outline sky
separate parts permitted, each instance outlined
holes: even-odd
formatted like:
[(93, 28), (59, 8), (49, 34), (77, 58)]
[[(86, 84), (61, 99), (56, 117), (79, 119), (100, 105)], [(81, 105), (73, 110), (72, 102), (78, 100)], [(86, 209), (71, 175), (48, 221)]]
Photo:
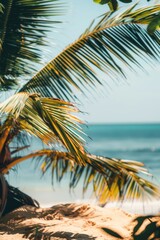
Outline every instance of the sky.
[[(152, 68), (148, 65), (143, 67), (149, 72), (145, 73), (139, 70), (135, 73), (129, 72), (127, 74), (127, 78), (125, 82), (120, 79), (118, 83), (114, 84), (104, 76), (99, 76), (105, 79), (109, 85), (109, 87), (105, 86), (97, 86), (95, 90), (88, 94), (88, 98), (86, 98), (80, 94), (78, 94), (81, 102), (78, 106), (82, 112), (86, 112), (80, 116), (87, 123), (123, 123), (160, 122), (160, 111), (159, 107), (160, 97), (160, 66), (156, 62), (154, 68)], [(57, 38), (55, 52), (59, 53), (64, 47), (79, 37), (91, 22), (95, 18), (108, 11), (107, 5), (100, 5), (96, 4), (91, 0), (70, 0), (70, 8), (66, 15), (65, 22), (58, 33), (56, 34)], [(143, 1), (146, 6), (148, 1)], [(129, 7), (127, 3), (126, 7)]]

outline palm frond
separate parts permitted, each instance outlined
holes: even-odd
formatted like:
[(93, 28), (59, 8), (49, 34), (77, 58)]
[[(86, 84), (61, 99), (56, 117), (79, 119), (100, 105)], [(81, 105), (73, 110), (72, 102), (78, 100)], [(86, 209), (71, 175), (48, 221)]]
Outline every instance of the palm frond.
[[(0, 89), (3, 90), (11, 88), (11, 90), (15, 84), (16, 87), (17, 81), (17, 77), (22, 76), (27, 75), (34, 72), (37, 67), (37, 63), (39, 63), (41, 59), (41, 46), (48, 45), (46, 40), (47, 32), (50, 31), (52, 26), (56, 26), (56, 24), (60, 22), (56, 20), (58, 16), (62, 15), (64, 8), (63, 3), (57, 0), (15, 0), (1, 0), (1, 4), (4, 6), (3, 11), (4, 12), (0, 12), (0, 39), (1, 43), (0, 54), (0, 76), (3, 80), (0, 85)], [(52, 15), (52, 19), (50, 18)]]
[(73, 87), (81, 91), (88, 86), (94, 86), (95, 83), (104, 83), (99, 80), (98, 73), (103, 72), (108, 76), (112, 78), (116, 78), (120, 76), (125, 77), (125, 71), (126, 67), (133, 69), (138, 66), (143, 69), (143, 67), (139, 60), (141, 59), (145, 62), (151, 63), (153, 59), (158, 61), (160, 58), (160, 34), (157, 30), (151, 35), (149, 35), (143, 25), (152, 21), (158, 14), (160, 10), (160, 5), (155, 5), (155, 6), (133, 10), (134, 6), (122, 13), (115, 15), (108, 13), (101, 17), (99, 22), (95, 25), (94, 23), (81, 35), (79, 39), (67, 47), (56, 57), (45, 66), (22, 87), (21, 91), (38, 92), (45, 96), (54, 96), (60, 98), (69, 100), (75, 98), (73, 91)]
[(62, 100), (50, 98), (42, 98), (37, 94), (19, 93), (14, 95), (2, 103), (0, 103), (0, 112), (2, 117), (6, 113), (6, 119), (10, 120), (7, 127), (7, 120), (5, 122), (5, 127), (7, 130), (10, 125), (11, 119), (14, 126), (11, 128), (15, 128), (21, 131), (25, 131), (41, 139), (44, 143), (49, 144), (54, 144), (58, 142), (68, 151), (75, 155), (78, 163), (84, 164), (84, 141), (82, 137), (83, 133), (81, 128), (79, 124), (83, 122), (73, 115), (79, 111), (75, 108), (73, 104), (66, 102)]
[(4, 12), (3, 11), (3, 6), (0, 2), (0, 13)]
[(70, 188), (75, 188), (80, 181), (83, 181), (83, 193), (92, 185), (92, 189), (96, 196), (98, 201), (103, 204), (110, 200), (119, 200), (141, 198), (150, 198), (154, 196), (159, 196), (160, 193), (158, 187), (143, 177), (141, 177), (147, 174), (147, 170), (144, 168), (142, 163), (134, 161), (128, 160), (122, 160), (113, 158), (101, 157), (89, 154), (87, 156), (85, 159), (85, 166), (78, 165), (76, 159), (71, 153), (46, 149), (38, 151), (21, 158), (18, 158), (11, 163), (8, 164), (8, 168), (12, 167), (16, 164), (20, 162), (29, 158), (34, 158), (36, 161), (36, 168), (40, 163), (43, 173), (50, 169), (52, 174), (52, 179), (54, 180), (61, 181), (65, 175), (65, 174), (70, 175)]

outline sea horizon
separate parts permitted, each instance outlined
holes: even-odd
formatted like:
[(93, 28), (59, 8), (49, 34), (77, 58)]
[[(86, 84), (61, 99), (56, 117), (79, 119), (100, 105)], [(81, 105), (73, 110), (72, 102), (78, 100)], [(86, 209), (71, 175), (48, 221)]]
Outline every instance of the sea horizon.
[(160, 120), (159, 122), (157, 121), (153, 122), (155, 121), (149, 122), (138, 121), (136, 122), (90, 122), (83, 124), (86, 125), (155, 125), (153, 124), (157, 125), (160, 125)]

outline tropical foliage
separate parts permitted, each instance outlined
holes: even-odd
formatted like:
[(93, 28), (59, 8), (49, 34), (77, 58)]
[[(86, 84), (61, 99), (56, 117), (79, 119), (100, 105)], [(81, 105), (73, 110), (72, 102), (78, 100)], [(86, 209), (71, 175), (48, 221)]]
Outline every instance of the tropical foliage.
[[(118, 10), (119, 6), (119, 3), (129, 4), (135, 1), (133, 0), (93, 0), (93, 2), (94, 2), (101, 5), (105, 5), (107, 4), (110, 9), (110, 11), (114, 11)], [(150, 0), (145, 0), (148, 1), (152, 1)], [(140, 0), (142, 1), (144, 0)]]
[[(16, 93), (5, 101), (0, 103), (1, 122), (0, 129), (0, 172), (2, 176), (9, 172), (14, 166), (23, 161), (32, 158), (39, 163), (44, 174), (49, 168), (58, 181), (70, 170), (70, 187), (76, 187), (77, 183), (84, 177), (83, 190), (85, 191), (91, 183), (98, 200), (103, 204), (109, 199), (130, 198), (157, 195), (159, 191), (156, 186), (137, 174), (147, 174), (142, 163), (126, 160), (95, 156), (87, 152), (85, 148), (84, 134), (80, 125), (82, 121), (75, 115), (78, 111), (76, 107), (68, 101), (75, 100), (74, 88), (83, 92), (84, 88), (93, 87), (98, 83), (103, 84), (97, 73), (102, 72), (112, 78), (125, 77), (125, 68), (143, 67), (139, 62), (139, 58), (149, 63), (159, 59), (160, 50), (159, 45), (160, 33), (154, 30), (150, 36), (143, 25), (149, 24), (159, 15), (160, 5), (134, 10), (134, 7), (116, 15), (109, 12), (100, 18), (98, 22), (94, 23), (73, 43), (68, 46), (47, 64), (43, 65), (43, 46), (47, 46), (46, 35), (52, 25), (60, 22), (54, 20), (64, 8), (58, 0), (0, 0), (4, 10), (0, 15), (0, 37), (1, 41), (0, 56), (0, 87), (2, 92), (11, 89), (16, 89)], [(25, 154), (23, 150), (29, 148), (28, 136), (38, 137), (45, 145), (44, 149), (39, 150)], [(43, 68), (38, 70), (41, 64)]]
[[(153, 34), (156, 30), (160, 29), (160, 12), (158, 15), (154, 17), (150, 23), (148, 24), (147, 31), (149, 34)], [(101, 5), (105, 5), (107, 4), (111, 12), (113, 12), (117, 10), (118, 10), (119, 6), (119, 4), (117, 0), (94, 0), (92, 1)], [(132, 0), (119, 0), (119, 2), (121, 2), (125, 4), (128, 3), (128, 4), (132, 2)], [(151, 0), (146, 0), (149, 1)]]
[(59, 54), (54, 58), (32, 77), (20, 90), (21, 91), (38, 92), (45, 96), (54, 96), (58, 98), (62, 98), (68, 100), (76, 99), (76, 96), (74, 95), (72, 86), (76, 89), (83, 91), (85, 85), (85, 89), (88, 89), (92, 87), (97, 83), (103, 84), (99, 77), (101, 72), (105, 72), (107, 76), (113, 79), (117, 79), (120, 76), (125, 77), (126, 66), (131, 69), (138, 67), (143, 69), (143, 65), (140, 62), (140, 58), (151, 64), (154, 58), (155, 59), (159, 60), (159, 56), (160, 50), (159, 45), (160, 33), (156, 30), (151, 37), (143, 26), (150, 23), (159, 13), (160, 9), (160, 5), (150, 7), (142, 8), (134, 11), (133, 8), (128, 9), (122, 13), (114, 15), (110, 12), (101, 17), (98, 23), (94, 24), (94, 21), (89, 27), (76, 41), (68, 46)]

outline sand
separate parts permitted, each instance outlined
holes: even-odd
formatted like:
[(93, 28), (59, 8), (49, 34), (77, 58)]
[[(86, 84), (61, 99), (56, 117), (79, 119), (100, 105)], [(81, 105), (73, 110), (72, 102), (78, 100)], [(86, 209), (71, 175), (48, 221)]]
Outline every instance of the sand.
[[(59, 204), (49, 208), (41, 208), (37, 209), (32, 207), (26, 206), (20, 208), (7, 215), (1, 219), (0, 224), (0, 240), (16, 240), (27, 239), (40, 240), (38, 239), (65, 240), (77, 239), (86, 240), (95, 240), (136, 239), (145, 240), (150, 238), (143, 238), (143, 229), (149, 224), (155, 223), (155, 221), (158, 225), (160, 217), (149, 218), (137, 218), (143, 221), (145, 219), (144, 223), (140, 230), (138, 228), (137, 234), (140, 234), (140, 238), (136, 237), (132, 239), (132, 233), (137, 222), (135, 219), (139, 216), (134, 214), (128, 214), (123, 210), (115, 208), (102, 208), (94, 205), (86, 204), (78, 204), (74, 203), (72, 204)], [(153, 238), (156, 239), (160, 239), (160, 238)]]

